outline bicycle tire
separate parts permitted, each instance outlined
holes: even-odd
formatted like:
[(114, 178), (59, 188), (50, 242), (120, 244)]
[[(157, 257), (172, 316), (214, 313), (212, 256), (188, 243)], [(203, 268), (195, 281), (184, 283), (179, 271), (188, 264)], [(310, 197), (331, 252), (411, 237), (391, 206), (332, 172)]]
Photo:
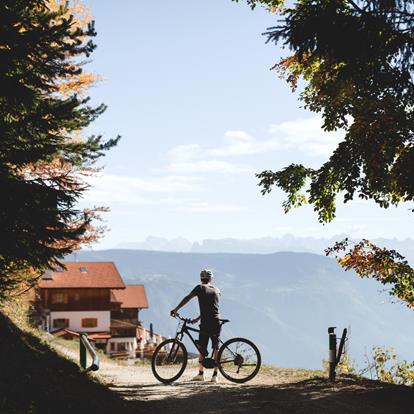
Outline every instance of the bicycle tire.
[[(183, 343), (176, 339), (172, 338), (164, 341), (159, 344), (154, 351), (152, 356), (151, 365), (152, 372), (156, 379), (163, 383), (167, 384), (175, 381), (180, 378), (184, 371), (186, 367), (187, 363), (187, 351)], [(161, 371), (162, 362), (165, 362), (165, 366), (172, 364), (176, 363), (178, 371), (175, 375), (171, 376), (167, 376)], [(166, 353), (166, 355), (162, 355), (165, 348), (171, 343), (171, 348)], [(180, 349), (181, 349), (180, 359), (176, 362), (177, 356)]]
[[(243, 383), (249, 381), (255, 377), (259, 371), (261, 366), (261, 356), (259, 351), (256, 345), (251, 341), (245, 338), (240, 337), (236, 337), (228, 340), (222, 344), (218, 352), (217, 358), (217, 362), (218, 368), (223, 377), (233, 382), (238, 383)], [(233, 344), (238, 344), (236, 343), (248, 345), (254, 353), (256, 358), (253, 371), (244, 377), (240, 377), (232, 376), (227, 369), (225, 365), (229, 363), (239, 367), (239, 371), (243, 364), (239, 365), (237, 362), (237, 355), (239, 355), (236, 351), (232, 351), (230, 347)], [(222, 358), (226, 350), (230, 351), (231, 354), (233, 354), (230, 359), (222, 360)], [(253, 364), (249, 364), (249, 366), (253, 366)]]

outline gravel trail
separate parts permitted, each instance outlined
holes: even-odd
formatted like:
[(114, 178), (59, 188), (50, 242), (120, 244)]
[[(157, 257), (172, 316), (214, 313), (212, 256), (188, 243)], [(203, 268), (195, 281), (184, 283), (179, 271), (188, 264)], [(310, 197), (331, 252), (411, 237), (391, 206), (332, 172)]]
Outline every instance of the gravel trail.
[[(318, 377), (313, 373), (305, 370), (265, 368), (251, 381), (246, 384), (234, 384), (222, 378), (218, 385), (207, 381), (203, 383), (192, 382), (191, 378), (197, 373), (197, 365), (188, 365), (184, 374), (176, 383), (169, 385), (160, 384), (153, 376), (149, 365), (133, 365), (123, 362), (116, 362), (103, 358), (98, 372), (92, 374), (127, 401), (127, 412), (136, 413), (184, 414), (188, 413), (221, 414), (233, 413), (290, 414), (301, 413), (334, 414), (394, 414), (414, 412), (414, 389), (409, 387), (396, 386), (358, 378), (340, 378), (334, 387), (324, 377)], [(77, 362), (78, 354), (74, 351), (55, 345), (58, 350)], [(206, 378), (210, 380), (211, 370), (208, 369)]]

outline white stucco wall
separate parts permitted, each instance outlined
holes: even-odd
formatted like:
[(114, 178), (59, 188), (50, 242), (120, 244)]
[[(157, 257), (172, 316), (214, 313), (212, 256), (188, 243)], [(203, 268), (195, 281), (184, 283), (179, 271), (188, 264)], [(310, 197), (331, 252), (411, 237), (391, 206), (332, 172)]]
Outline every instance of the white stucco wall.
[(107, 354), (111, 355), (111, 351), (115, 353), (120, 351), (117, 350), (117, 345), (115, 345), (116, 350), (112, 351), (110, 349), (111, 345), (109, 344), (113, 343), (117, 344), (118, 343), (126, 343), (127, 345), (126, 349), (127, 348), (125, 352), (128, 352), (131, 358), (135, 358), (136, 354), (137, 345), (137, 340), (136, 338), (128, 337), (123, 337), (119, 338), (112, 338), (108, 340), (106, 350)]
[[(106, 311), (52, 311), (50, 315), (50, 329), (53, 330), (53, 319), (69, 319), (69, 324), (68, 329), (78, 332), (84, 332), (82, 331), (91, 332), (110, 332), (110, 310)], [(97, 318), (97, 327), (93, 328), (83, 328), (81, 320), (85, 318)]]

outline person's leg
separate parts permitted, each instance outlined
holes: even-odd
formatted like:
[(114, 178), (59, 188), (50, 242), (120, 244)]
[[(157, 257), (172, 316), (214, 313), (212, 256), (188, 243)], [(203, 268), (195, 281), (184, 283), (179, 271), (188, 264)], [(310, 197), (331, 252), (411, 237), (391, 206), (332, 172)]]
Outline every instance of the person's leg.
[(213, 371), (213, 375), (212, 380), (217, 380), (218, 370), (218, 363), (217, 359), (219, 343), (219, 338), (220, 334), (221, 326), (219, 322), (218, 322), (214, 324), (213, 329), (213, 334), (211, 338), (212, 340), (212, 345), (214, 350), (213, 357), (216, 363)]
[(214, 351), (213, 357), (216, 362), (213, 372), (213, 376), (216, 376), (218, 373), (217, 355), (218, 353), (218, 347), (217, 345)]
[(200, 351), (199, 358), (199, 375), (203, 375), (204, 369), (203, 363), (204, 359), (204, 355), (203, 355), (202, 351)]
[(206, 351), (207, 349), (208, 339), (209, 339), (208, 335), (205, 331), (203, 326), (200, 326), (200, 331), (199, 338), (197, 342), (197, 343), (199, 350), (199, 371), (198, 375), (193, 379), (201, 381), (204, 380), (204, 368), (203, 363), (205, 356)]

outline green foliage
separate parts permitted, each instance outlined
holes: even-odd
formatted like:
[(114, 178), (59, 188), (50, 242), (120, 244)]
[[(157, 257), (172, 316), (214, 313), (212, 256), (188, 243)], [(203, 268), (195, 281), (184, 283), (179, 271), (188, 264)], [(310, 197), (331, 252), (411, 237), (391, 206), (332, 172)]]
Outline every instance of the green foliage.
[[(253, 9), (258, 5), (267, 6), (270, 10), (274, 10), (284, 4), (285, 0), (247, 0), (247, 4)], [(231, 1), (239, 2), (239, 0), (233, 0)]]
[(410, 385), (414, 385), (414, 362), (400, 361), (392, 348), (373, 347), (373, 361), (370, 367), (366, 369), (370, 371), (374, 370), (377, 379), (384, 382), (395, 384)]
[(339, 193), (343, 194), (345, 203), (357, 196), (363, 199), (371, 199), (384, 208), (414, 199), (414, 86), (413, 82), (414, 20), (414, 1), (363, 0), (357, 1), (335, 0), (299, 0), (291, 7), (280, 11), (281, 23), (265, 32), (268, 42), (280, 43), (291, 50), (292, 54), (275, 65), (275, 69), (285, 76), (294, 90), (300, 77), (306, 82), (300, 97), (307, 108), (323, 117), (323, 130), (331, 131), (343, 128), (345, 136), (328, 161), (315, 171), (296, 165), (275, 173), (267, 171), (258, 175), (264, 194), (270, 191), (269, 179), (288, 194), (285, 209), (304, 204), (303, 197), (298, 204), (298, 177), (303, 185), (310, 183), (306, 191), (306, 200), (313, 205), (321, 222), (330, 222), (335, 216), (335, 202)]
[[(336, 374), (339, 375), (357, 375), (357, 369), (356, 369), (347, 352), (343, 352), (343, 353), (339, 362), (336, 367)], [(328, 360), (323, 360), (322, 363), (323, 370), (324, 374), (324, 376), (329, 376), (330, 364)]]
[(299, 207), (307, 202), (306, 196), (299, 193), (302, 188), (305, 184), (306, 178), (311, 177), (314, 172), (312, 169), (306, 168), (301, 165), (295, 165), (293, 164), (278, 172), (274, 172), (267, 170), (257, 175), (260, 180), (261, 191), (263, 195), (270, 192), (272, 190), (272, 186), (275, 185), (287, 189), (288, 193), (288, 200), (283, 205), (285, 212), (287, 212), (293, 207)]
[(357, 371), (347, 352), (344, 352), (341, 357), (341, 359), (338, 364), (337, 367), (336, 372), (339, 374), (347, 375), (351, 375), (356, 374)]
[[(377, 246), (368, 240), (364, 239), (358, 243), (354, 244), (347, 239), (342, 240), (344, 241), (336, 242), (334, 246), (325, 250), (327, 255), (335, 254), (339, 264), (346, 270), (354, 270), (361, 278), (371, 277), (386, 286), (391, 286), (389, 293), (392, 296), (397, 298), (410, 308), (414, 308), (414, 270), (408, 263), (403, 256), (396, 251), (383, 248)], [(341, 252), (347, 252), (340, 257)]]
[(104, 105), (93, 107), (88, 104), (88, 99), (74, 94), (65, 97), (58, 92), (61, 81), (82, 74), (82, 58), (89, 57), (95, 47), (90, 38), (95, 36), (93, 22), (85, 29), (75, 26), (74, 19), (65, 6), (56, 11), (49, 10), (45, 0), (3, 0), (0, 5), (0, 188), (3, 196), (0, 205), (0, 298), (9, 290), (23, 281), (33, 279), (42, 269), (52, 266), (73, 249), (75, 243), (80, 240), (87, 230), (92, 218), (91, 213), (76, 210), (76, 203), (88, 187), (79, 178), (83, 169), (87, 168), (107, 150), (116, 144), (117, 139), (103, 142), (101, 136), (93, 136), (86, 139), (75, 139), (75, 134), (87, 126), (106, 109)]

